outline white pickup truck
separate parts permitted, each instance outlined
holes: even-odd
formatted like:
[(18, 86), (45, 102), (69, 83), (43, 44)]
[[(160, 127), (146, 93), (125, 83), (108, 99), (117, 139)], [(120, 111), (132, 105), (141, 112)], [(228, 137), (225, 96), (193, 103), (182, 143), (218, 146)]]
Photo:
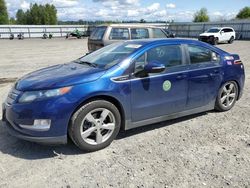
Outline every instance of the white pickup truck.
[(201, 41), (210, 43), (215, 45), (222, 42), (227, 42), (231, 44), (235, 39), (236, 38), (236, 34), (233, 28), (229, 27), (224, 27), (220, 28), (218, 27), (214, 27), (199, 35), (199, 40)]

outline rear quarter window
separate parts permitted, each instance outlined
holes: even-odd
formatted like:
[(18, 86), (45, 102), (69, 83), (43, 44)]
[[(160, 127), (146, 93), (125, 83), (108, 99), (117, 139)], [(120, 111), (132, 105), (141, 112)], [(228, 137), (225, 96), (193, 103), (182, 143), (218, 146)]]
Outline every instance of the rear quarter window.
[(111, 40), (128, 40), (129, 38), (129, 32), (127, 28), (112, 28), (109, 38)]
[(152, 29), (153, 33), (153, 38), (166, 38), (167, 36), (166, 35), (161, 29), (157, 28), (154, 28)]
[(219, 63), (220, 61), (220, 57), (217, 53), (212, 51), (209, 49), (199, 46), (195, 46), (189, 45), (188, 48), (189, 55), (190, 59), (190, 63), (192, 64), (207, 63), (211, 62), (215, 63)]
[(91, 40), (102, 40), (104, 35), (107, 28), (108, 27), (98, 27), (94, 29), (90, 37)]

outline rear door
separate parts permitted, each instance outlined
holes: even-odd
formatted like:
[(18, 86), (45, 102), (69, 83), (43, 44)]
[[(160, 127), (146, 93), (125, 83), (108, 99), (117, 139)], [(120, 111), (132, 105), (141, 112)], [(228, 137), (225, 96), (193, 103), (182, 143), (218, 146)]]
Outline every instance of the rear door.
[(213, 103), (217, 95), (219, 89), (222, 82), (223, 76), (223, 71), (222, 66), (219, 54), (208, 49), (204, 47), (193, 45), (188, 45), (186, 46), (188, 57), (190, 63), (189, 72), (188, 84), (188, 88), (187, 109), (190, 109), (204, 106)]
[(228, 37), (228, 31), (225, 27), (223, 30), (222, 28), (221, 35), (221, 41), (225, 41), (229, 40)]
[[(162, 45), (160, 46), (155, 46), (148, 50), (139, 57), (135, 59), (134, 64), (134, 73), (131, 80), (131, 101), (132, 121), (135, 122), (158, 117), (182, 111), (185, 109), (186, 105), (188, 87), (187, 86), (187, 76), (186, 67), (187, 65), (183, 64), (184, 60), (182, 53), (183, 49), (181, 45)], [(146, 76), (136, 76), (138, 72), (142, 71), (146, 63), (151, 62), (152, 61), (157, 61), (165, 64), (166, 68), (165, 72), (154, 74), (150, 74)]]

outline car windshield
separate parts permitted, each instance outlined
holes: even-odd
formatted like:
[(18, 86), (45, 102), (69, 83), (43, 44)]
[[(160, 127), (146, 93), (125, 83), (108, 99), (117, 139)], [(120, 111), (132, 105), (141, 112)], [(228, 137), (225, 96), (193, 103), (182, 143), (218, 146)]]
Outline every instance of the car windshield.
[(217, 33), (221, 30), (216, 28), (212, 28), (208, 30), (207, 33)]
[(140, 44), (130, 43), (124, 42), (126, 43), (116, 43), (112, 44), (100, 49), (85, 56), (76, 61), (78, 63), (83, 64), (87, 64), (91, 66), (105, 69), (109, 68), (114, 65), (120, 62), (126, 58), (135, 51), (142, 46)]

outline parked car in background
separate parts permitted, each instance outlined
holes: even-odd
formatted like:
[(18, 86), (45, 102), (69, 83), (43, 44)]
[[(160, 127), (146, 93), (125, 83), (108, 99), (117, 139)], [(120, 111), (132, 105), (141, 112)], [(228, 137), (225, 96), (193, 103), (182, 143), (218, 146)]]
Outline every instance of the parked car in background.
[(138, 39), (157, 38), (168, 38), (168, 34), (162, 29), (157, 27), (149, 26), (142, 25), (142, 26), (135, 25), (121, 24), (113, 24), (106, 26), (107, 25), (101, 26), (97, 26), (93, 32), (92, 33), (88, 40), (88, 48), (89, 52), (91, 52), (101, 48), (105, 46), (116, 42), (130, 40)]
[(210, 110), (226, 111), (231, 109), (240, 98), (242, 94), (245, 80), (244, 67), (238, 55), (228, 53), (218, 48), (199, 41), (180, 39), (142, 39), (116, 43), (107, 46), (69, 63), (57, 65), (39, 70), (24, 76), (15, 83), (3, 105), (3, 122), (10, 134), (21, 139), (44, 143), (62, 144), (67, 142), (68, 135), (80, 149), (91, 151), (99, 150), (109, 145), (115, 138), (121, 129), (127, 130), (133, 128)]
[(71, 38), (69, 37), (74, 37), (80, 39), (83, 37), (86, 37), (87, 35), (87, 31), (80, 31), (77, 29), (75, 29), (75, 30), (71, 32), (66, 35), (66, 39)]
[(176, 34), (170, 30), (168, 29), (164, 29), (165, 33), (166, 33), (168, 38), (175, 38), (176, 36)]
[(214, 27), (199, 35), (199, 40), (205, 42), (215, 45), (219, 43), (226, 42), (231, 44), (236, 38), (236, 34), (233, 28), (229, 27), (224, 27), (220, 28), (218, 27)]

